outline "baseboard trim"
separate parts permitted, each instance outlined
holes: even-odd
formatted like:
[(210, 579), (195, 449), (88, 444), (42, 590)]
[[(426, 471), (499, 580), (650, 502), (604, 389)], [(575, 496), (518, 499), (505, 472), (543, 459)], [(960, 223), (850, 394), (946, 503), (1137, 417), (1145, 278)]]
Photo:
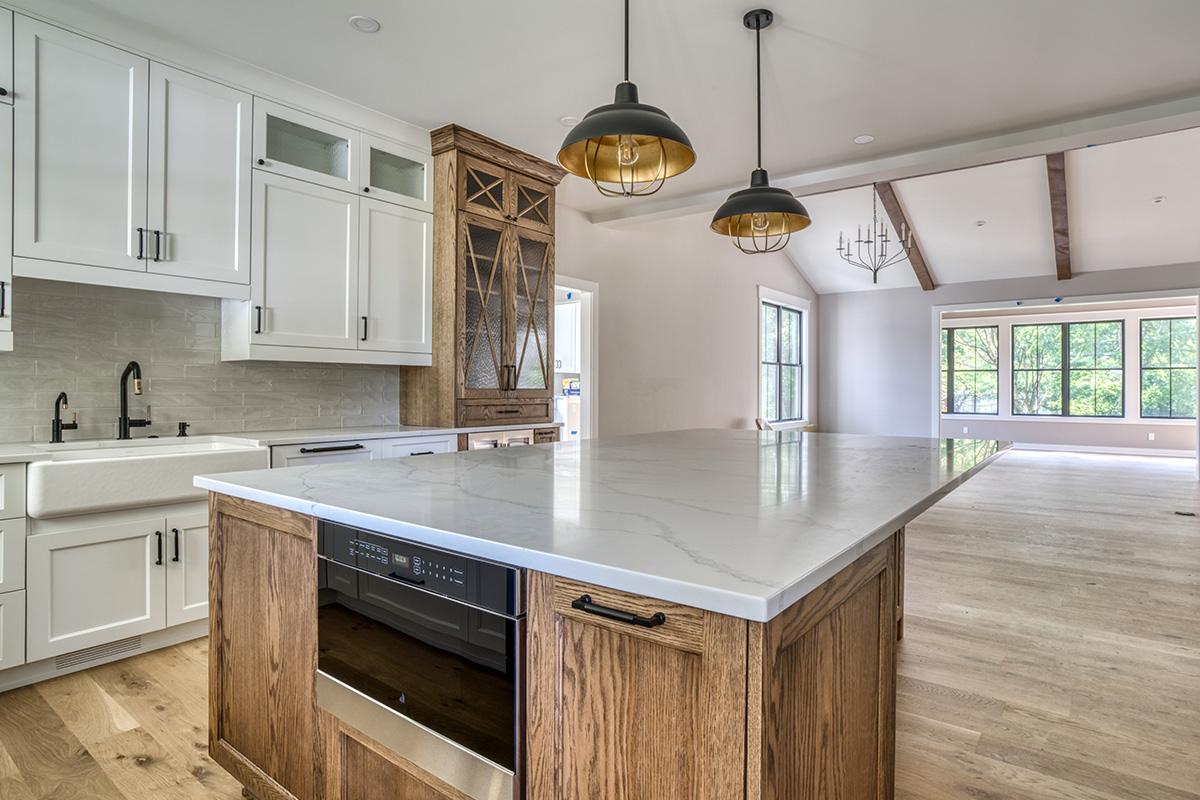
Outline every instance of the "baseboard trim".
[[(140, 645), (136, 647), (117, 647), (94, 658), (83, 660), (75, 664), (70, 663), (71, 654), (61, 655), (0, 671), (0, 692), (22, 687), (55, 677), (76, 672), (99, 665), (117, 661), (137, 655), (206, 636), (208, 632), (208, 620), (202, 619), (140, 636)], [(106, 645), (86, 649), (99, 651)]]
[(1166, 457), (1196, 459), (1196, 450), (1134, 448), (1099, 446), (1069, 445), (1062, 445), (1035, 443), (1014, 443), (1013, 448), (1019, 450), (1052, 451), (1106, 454)]

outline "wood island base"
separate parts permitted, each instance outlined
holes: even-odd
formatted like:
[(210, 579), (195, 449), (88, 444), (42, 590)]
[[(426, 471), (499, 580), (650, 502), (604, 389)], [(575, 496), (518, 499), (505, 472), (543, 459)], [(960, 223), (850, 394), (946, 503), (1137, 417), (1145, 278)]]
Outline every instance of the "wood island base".
[[(898, 531), (769, 622), (759, 623), (532, 571), (528, 575), (526, 800), (887, 800), (894, 788), (896, 652), (900, 597), (900, 535)], [(210, 753), (260, 800), (467, 800), (464, 795), (316, 707), (316, 519), (215, 493), (210, 501)], [(662, 612), (664, 624), (642, 628), (571, 607), (585, 593), (596, 603), (647, 616)]]

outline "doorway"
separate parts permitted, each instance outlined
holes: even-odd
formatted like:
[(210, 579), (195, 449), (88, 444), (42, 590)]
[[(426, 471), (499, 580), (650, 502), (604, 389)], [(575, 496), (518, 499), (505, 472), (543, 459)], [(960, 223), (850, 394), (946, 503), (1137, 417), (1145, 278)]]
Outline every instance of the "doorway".
[(570, 441), (596, 437), (597, 388), (596, 329), (599, 284), (560, 275), (556, 277), (555, 294), (554, 352), (555, 360), (554, 390), (555, 420), (563, 422), (560, 441)]

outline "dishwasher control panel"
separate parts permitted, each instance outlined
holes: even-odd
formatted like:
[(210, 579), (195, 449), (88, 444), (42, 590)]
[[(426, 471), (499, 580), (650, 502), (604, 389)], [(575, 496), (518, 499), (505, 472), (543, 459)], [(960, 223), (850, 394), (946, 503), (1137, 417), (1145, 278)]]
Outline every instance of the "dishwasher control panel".
[(524, 609), (520, 589), (520, 570), (515, 568), (421, 545), (401, 539), (322, 520), (318, 530), (318, 552), (325, 559), (417, 588), (507, 614), (519, 614)]

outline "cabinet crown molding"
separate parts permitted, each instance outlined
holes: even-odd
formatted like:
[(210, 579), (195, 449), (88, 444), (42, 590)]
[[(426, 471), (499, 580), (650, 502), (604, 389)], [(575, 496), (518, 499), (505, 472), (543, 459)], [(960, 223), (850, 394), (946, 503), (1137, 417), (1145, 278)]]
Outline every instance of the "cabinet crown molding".
[(431, 132), (431, 151), (434, 156), (453, 149), (472, 154), (537, 178), (557, 186), (566, 175), (566, 171), (557, 165), (506, 145), (455, 124), (449, 124)]

